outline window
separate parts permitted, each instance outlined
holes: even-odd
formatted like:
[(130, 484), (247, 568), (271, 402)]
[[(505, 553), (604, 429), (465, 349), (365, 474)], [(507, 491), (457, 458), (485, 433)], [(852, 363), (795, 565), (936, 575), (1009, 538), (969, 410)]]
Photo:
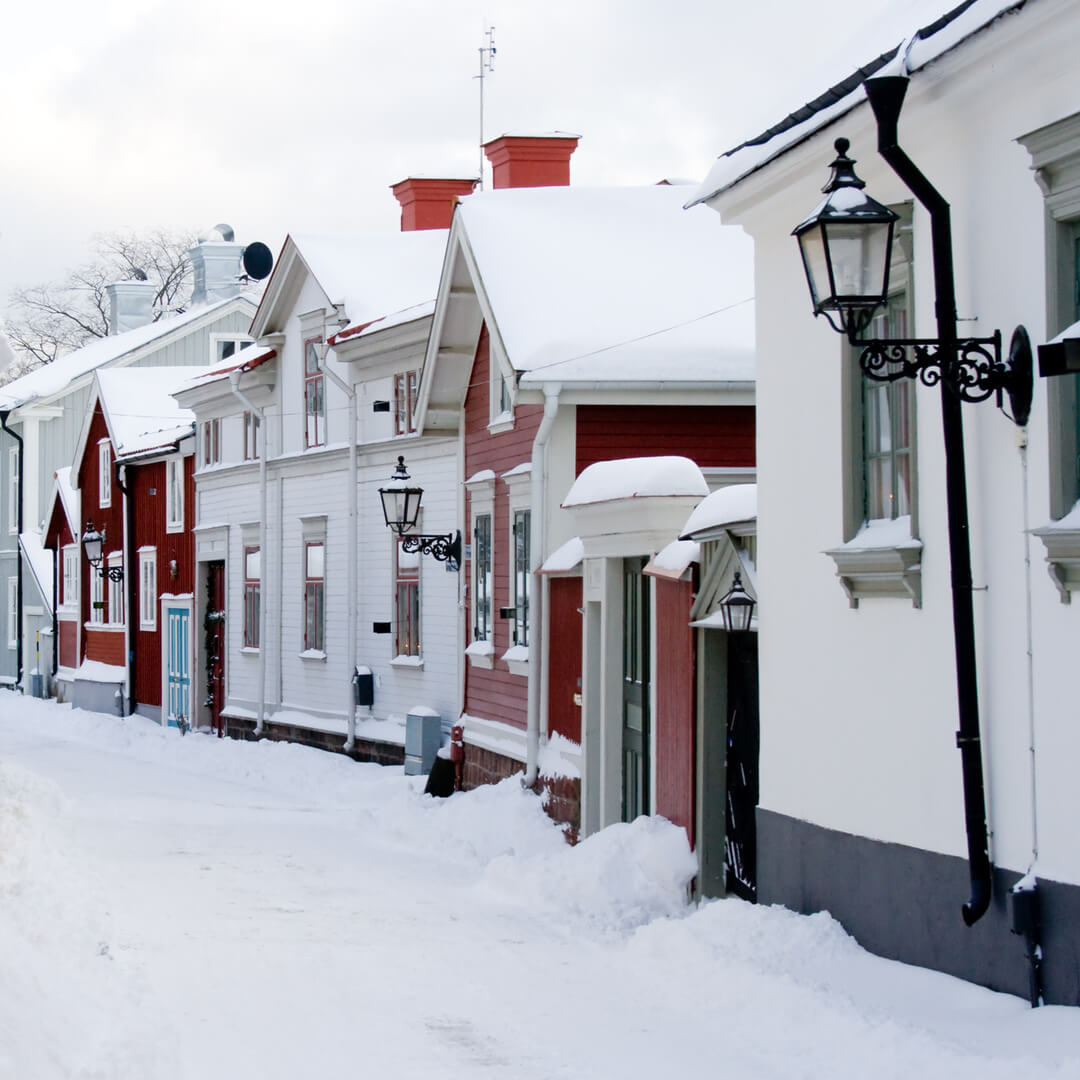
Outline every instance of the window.
[[(124, 583), (122, 577), (118, 581), (110, 577), (108, 581), (108, 614), (109, 622), (113, 624), (122, 624), (125, 618), (124, 603)], [(123, 569), (122, 554), (118, 552), (114, 552), (107, 557), (106, 562), (109, 569)]]
[(492, 569), (492, 514), (486, 513), (475, 516), (474, 520), (473, 555), (472, 559), (474, 603), (474, 622), (473, 639), (478, 642), (491, 640), (492, 630), (493, 578)]
[(166, 505), (167, 531), (171, 532), (182, 531), (184, 524), (184, 478), (183, 459), (179, 457), (166, 459)]
[(62, 589), (62, 607), (74, 610), (78, 597), (78, 562), (79, 550), (77, 545), (70, 545), (63, 548), (63, 559), (62, 570), (63, 574)]
[(242, 348), (251, 343), (253, 339), (247, 336), (237, 336), (211, 335), (211, 363), (219, 363), (235, 355)]
[(531, 585), (530, 554), (530, 542), (531, 510), (518, 510), (513, 513), (514, 565), (513, 587), (514, 617), (513, 644), (521, 646), (528, 645), (529, 602)]
[(18, 577), (8, 577), (8, 586), (7, 628), (8, 636), (8, 647), (12, 649), (17, 647)]
[(103, 508), (111, 507), (111, 453), (109, 440), (105, 439), (99, 441), (98, 447), (99, 461), (99, 506)]
[(220, 463), (221, 458), (220, 433), (220, 419), (213, 419), (203, 423), (203, 465), (207, 466)]
[(305, 342), (305, 370), (304, 393), (305, 425), (305, 448), (325, 446), (326, 438), (326, 420), (325, 377), (320, 368), (319, 347), (322, 339), (312, 339)]
[(405, 552), (402, 547), (403, 540), (395, 538), (394, 551), (395, 618), (394, 639), (395, 656), (420, 657), (420, 552)]
[(17, 447), (13, 447), (9, 451), (8, 516), (10, 533), (14, 534), (18, 533), (19, 503), (19, 451)]
[(260, 648), (261, 563), (261, 552), (259, 546), (244, 546), (244, 607), (243, 630), (243, 648)]
[(139, 613), (140, 629), (152, 631), (156, 629), (157, 621), (156, 617), (157, 611), (156, 549), (139, 550)]
[(90, 566), (88, 570), (90, 581), (90, 622), (94, 624), (103, 624), (105, 620), (105, 610), (104, 577), (97, 568)]
[(244, 411), (243, 416), (243, 426), (244, 460), (256, 460), (259, 456), (259, 429), (260, 423), (258, 417), (250, 411)]
[(418, 372), (414, 370), (394, 375), (394, 397), (395, 435), (414, 433), (416, 429), (416, 414), (418, 383)]
[(304, 624), (305, 630), (304, 643), (305, 651), (325, 653), (325, 543), (321, 541), (304, 543)]

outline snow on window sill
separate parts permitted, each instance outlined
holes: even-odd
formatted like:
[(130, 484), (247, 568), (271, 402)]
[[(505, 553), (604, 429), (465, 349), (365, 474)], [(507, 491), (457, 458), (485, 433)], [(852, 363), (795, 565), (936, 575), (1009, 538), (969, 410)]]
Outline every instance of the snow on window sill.
[(157, 627), (156, 622), (145, 622), (147, 623), (140, 622), (139, 629), (142, 632), (156, 632)]
[(400, 654), (390, 660), (391, 666), (397, 667), (417, 669), (422, 669), (424, 665), (423, 658), (419, 656)]
[(857, 608), (861, 599), (878, 598), (896, 598), (909, 600), (915, 608), (921, 608), (921, 568), (922, 542), (911, 534), (911, 517), (905, 515), (892, 520), (875, 520), (867, 522), (850, 541), (826, 552), (836, 564), (838, 578), (852, 608)]
[(96, 631), (113, 632), (111, 633), (122, 632), (126, 629), (125, 624), (121, 623), (110, 623), (89, 621), (84, 623), (84, 629)]
[(475, 640), (463, 651), (472, 666), (489, 669), (494, 667), (494, 645), (488, 640)]
[(239, 650), (242, 655), (251, 655), (258, 656), (261, 650), (257, 647), (245, 646)]
[(496, 434), (512, 430), (514, 427), (514, 415), (512, 411), (507, 411), (500, 414), (492, 419), (487, 428), (488, 432), (492, 434)]
[(529, 651), (527, 646), (521, 645), (515, 645), (502, 654), (500, 659), (506, 663), (510, 672), (515, 675), (524, 676), (529, 675)]
[(1074, 591), (1080, 590), (1080, 501), (1065, 515), (1032, 531), (1042, 541), (1046, 550), (1047, 571), (1059, 592), (1061, 603), (1070, 603)]
[(299, 654), (299, 659), (306, 661), (326, 661), (326, 651), (315, 649), (308, 649)]

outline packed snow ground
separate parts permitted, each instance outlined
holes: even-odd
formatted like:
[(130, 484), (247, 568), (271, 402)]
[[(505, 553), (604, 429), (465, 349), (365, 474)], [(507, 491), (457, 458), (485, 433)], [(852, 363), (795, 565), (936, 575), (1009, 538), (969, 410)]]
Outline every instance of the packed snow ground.
[(790, 1080), (1074, 1079), (1080, 1075), (1080, 1009), (1029, 1010), (1022, 1000), (869, 956), (826, 915), (806, 917), (731, 900), (688, 906), (683, 895), (693, 864), (683, 833), (659, 818), (611, 828), (572, 849), (515, 780), (441, 801), (422, 795), (422, 780), (294, 745), (242, 743), (164, 731), (140, 717), (120, 720), (5, 694), (0, 699), (0, 1078), (110, 1080), (384, 1077), (646, 1078), (683, 1075)]

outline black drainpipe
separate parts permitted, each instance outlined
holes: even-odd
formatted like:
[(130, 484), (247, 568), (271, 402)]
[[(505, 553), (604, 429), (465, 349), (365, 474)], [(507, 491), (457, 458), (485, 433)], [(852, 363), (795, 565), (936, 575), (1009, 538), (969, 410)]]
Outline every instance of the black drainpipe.
[(137, 568), (134, 561), (135, 503), (126, 483), (128, 466), (114, 461), (116, 483), (124, 497), (125, 533), (123, 548), (123, 565), (125, 596), (125, 616), (128, 628), (127, 675), (129, 690), (127, 709), (128, 716), (135, 712), (136, 694), (135, 682), (138, 623), (135, 602)]
[[(971, 927), (988, 909), (992, 893), (992, 869), (989, 857), (978, 704), (970, 542), (961, 400), (941, 379), (941, 397), (946, 469), (947, 506), (959, 723), (957, 742), (961, 757), (971, 894), (961, 913), (965, 924)], [(879, 153), (930, 214), (931, 223), (938, 340), (945, 365), (956, 352), (957, 322), (949, 204), (898, 145), (897, 123), (909, 80), (903, 76), (870, 77), (864, 85), (877, 121)]]
[(16, 631), (17, 653), (17, 687), (22, 691), (23, 668), (23, 571), (21, 547), (21, 536), (24, 528), (23, 517), (23, 463), (23, 438), (7, 426), (11, 410), (0, 410), (0, 427), (18, 443), (18, 471), (17, 540), (16, 550), (17, 562), (17, 616)]

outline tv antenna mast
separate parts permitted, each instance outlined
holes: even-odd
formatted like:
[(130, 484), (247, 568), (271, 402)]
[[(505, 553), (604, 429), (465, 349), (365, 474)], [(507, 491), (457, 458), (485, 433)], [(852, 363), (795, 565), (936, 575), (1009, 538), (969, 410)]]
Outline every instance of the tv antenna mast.
[(494, 40), (494, 25), (485, 32), (486, 44), (479, 47), (479, 74), (473, 78), (479, 78), (479, 134), (480, 138), (479, 159), (479, 175), (478, 189), (483, 189), (483, 171), (484, 155), (483, 151), (484, 135), (484, 82), (487, 74), (494, 71), (494, 59), (497, 51)]

